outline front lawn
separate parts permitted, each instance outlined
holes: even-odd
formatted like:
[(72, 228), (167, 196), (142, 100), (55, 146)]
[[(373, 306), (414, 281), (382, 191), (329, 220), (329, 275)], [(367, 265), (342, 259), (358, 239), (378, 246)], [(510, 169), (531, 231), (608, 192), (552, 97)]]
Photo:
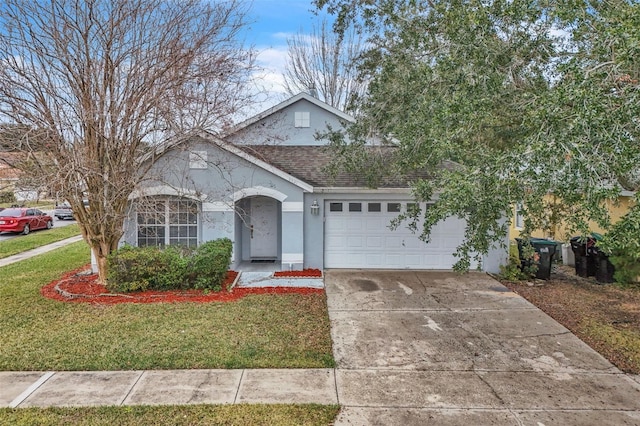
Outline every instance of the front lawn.
[(0, 409), (0, 416), (6, 424), (29, 425), (89, 425), (93, 426), (130, 425), (232, 425), (243, 426), (263, 425), (276, 426), (299, 425), (313, 425), (324, 426), (332, 424), (340, 408), (336, 405), (298, 404), (294, 405), (209, 405), (163, 406), (84, 407), (80, 408), (50, 408), (44, 409), (34, 408)]
[(36, 231), (25, 236), (19, 236), (15, 238), (0, 242), (0, 259), (7, 257), (29, 250), (68, 238), (81, 234), (77, 224), (74, 224), (58, 228), (47, 230)]
[(65, 272), (89, 263), (89, 251), (85, 243), (80, 242), (37, 257), (0, 268), (0, 337), (0, 371), (50, 370), (123, 370), (215, 368), (325, 368), (334, 366), (331, 348), (330, 331), (325, 294), (297, 295), (260, 295), (248, 296), (235, 302), (219, 303), (170, 303), (101, 305), (61, 302), (43, 298), (39, 289)]

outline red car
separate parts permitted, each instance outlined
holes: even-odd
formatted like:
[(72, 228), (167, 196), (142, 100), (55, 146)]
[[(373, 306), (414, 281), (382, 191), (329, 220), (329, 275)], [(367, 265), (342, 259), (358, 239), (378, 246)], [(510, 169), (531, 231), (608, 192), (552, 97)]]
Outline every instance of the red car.
[(38, 209), (32, 208), (8, 208), (0, 211), (0, 232), (6, 231), (11, 232), (20, 232), (26, 235), (32, 230), (42, 229), (44, 228), (49, 229), (53, 227), (53, 221), (52, 217)]

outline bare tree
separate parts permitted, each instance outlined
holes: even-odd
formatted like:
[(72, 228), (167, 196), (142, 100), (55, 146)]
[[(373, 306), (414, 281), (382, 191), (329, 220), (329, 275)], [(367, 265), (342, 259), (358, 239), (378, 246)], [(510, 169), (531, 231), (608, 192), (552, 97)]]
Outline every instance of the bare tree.
[(299, 33), (288, 39), (288, 58), (284, 75), (286, 91), (293, 96), (302, 91), (310, 93), (330, 105), (341, 110), (346, 111), (350, 109), (350, 101), (355, 97), (360, 97), (366, 90), (367, 83), (358, 77), (357, 68), (357, 61), (365, 47), (363, 37), (353, 29), (341, 34), (333, 33), (327, 22), (323, 19), (319, 26), (314, 26), (310, 34)]
[[(121, 237), (129, 197), (153, 164), (159, 141), (181, 136), (196, 129), (219, 130), (227, 126), (240, 107), (245, 106), (251, 97), (244, 89), (253, 67), (253, 52), (242, 48), (238, 34), (245, 24), (246, 7), (237, 0), (223, 2), (147, 0), (4, 0), (0, 6), (0, 120), (28, 128), (14, 149), (40, 152), (39, 170), (52, 188), (71, 203), (84, 237), (96, 258), (100, 279), (106, 280), (106, 256), (116, 248)], [(85, 207), (82, 199), (89, 199), (89, 208)], [(138, 160), (144, 156), (149, 160), (143, 163)], [(39, 141), (36, 148), (29, 141)]]

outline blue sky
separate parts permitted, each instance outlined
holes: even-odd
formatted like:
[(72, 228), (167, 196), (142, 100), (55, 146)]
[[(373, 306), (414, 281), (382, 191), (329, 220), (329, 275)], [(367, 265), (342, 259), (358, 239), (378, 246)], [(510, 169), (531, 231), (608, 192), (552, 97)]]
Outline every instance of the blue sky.
[(278, 42), (281, 34), (285, 34), (294, 33), (301, 29), (310, 30), (312, 23), (317, 19), (313, 12), (315, 9), (310, 0), (253, 0), (253, 5), (250, 12), (250, 21), (254, 21), (251, 25), (249, 36), (256, 42), (260, 42), (271, 41)]
[(247, 29), (246, 38), (247, 44), (254, 46), (258, 53), (257, 62), (262, 69), (258, 74), (256, 79), (258, 86), (269, 92), (263, 105), (269, 107), (285, 99), (284, 89), (282, 85), (282, 74), (286, 62), (287, 50), (287, 38), (301, 31), (309, 34), (314, 23), (319, 21), (321, 17), (327, 15), (316, 16), (313, 11), (315, 10), (311, 0), (253, 0), (248, 18), (250, 24)]

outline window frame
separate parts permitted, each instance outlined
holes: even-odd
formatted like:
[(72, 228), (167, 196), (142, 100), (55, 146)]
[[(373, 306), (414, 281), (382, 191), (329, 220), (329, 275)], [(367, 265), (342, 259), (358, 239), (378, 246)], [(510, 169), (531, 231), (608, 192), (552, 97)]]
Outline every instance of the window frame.
[(402, 211), (402, 203), (400, 202), (387, 202), (386, 211), (388, 213), (401, 213)]
[(199, 246), (200, 228), (200, 211), (198, 202), (187, 198), (167, 197), (151, 197), (138, 204), (136, 211), (136, 243), (138, 247), (151, 246), (159, 247), (178, 246), (193, 248)]
[(367, 212), (370, 213), (381, 213), (382, 211), (382, 202), (367, 202)]
[(363, 211), (362, 208), (362, 202), (348, 202), (348, 212), (353, 213), (359, 213)]
[(308, 111), (295, 111), (294, 114), (294, 127), (297, 128), (309, 128), (310, 126), (310, 112)]
[[(343, 202), (329, 202), (329, 211), (335, 213), (343, 212), (344, 210)], [(339, 209), (334, 209), (338, 207), (339, 205)]]
[(520, 202), (515, 204), (514, 211), (514, 228), (518, 230), (522, 230), (524, 227), (524, 216), (522, 213), (524, 206), (522, 202)]

